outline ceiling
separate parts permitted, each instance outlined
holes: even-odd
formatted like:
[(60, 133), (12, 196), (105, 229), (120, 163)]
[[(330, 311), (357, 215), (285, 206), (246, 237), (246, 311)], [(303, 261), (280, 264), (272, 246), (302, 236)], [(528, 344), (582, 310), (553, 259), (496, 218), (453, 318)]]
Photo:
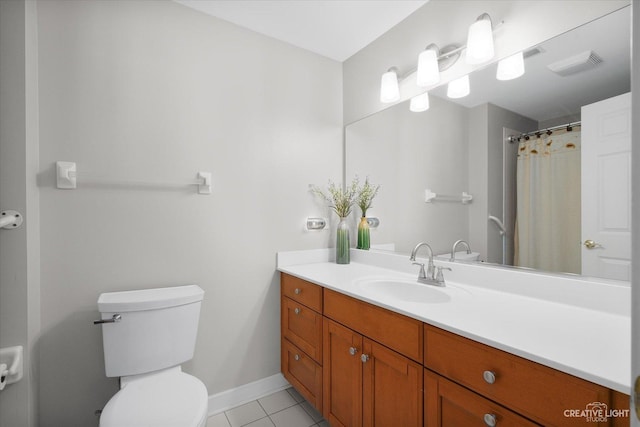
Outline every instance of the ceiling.
[(425, 4), (429, 0), (173, 0), (178, 3), (262, 34), (335, 60), (342, 62), (366, 46)]

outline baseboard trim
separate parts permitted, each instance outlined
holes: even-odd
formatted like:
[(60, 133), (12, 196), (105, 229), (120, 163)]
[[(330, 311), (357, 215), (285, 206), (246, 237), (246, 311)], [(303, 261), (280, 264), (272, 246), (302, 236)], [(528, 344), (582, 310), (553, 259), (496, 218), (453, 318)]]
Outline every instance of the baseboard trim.
[(231, 389), (209, 396), (208, 401), (208, 415), (211, 416), (260, 398), (272, 393), (288, 388), (290, 385), (281, 373), (280, 373)]

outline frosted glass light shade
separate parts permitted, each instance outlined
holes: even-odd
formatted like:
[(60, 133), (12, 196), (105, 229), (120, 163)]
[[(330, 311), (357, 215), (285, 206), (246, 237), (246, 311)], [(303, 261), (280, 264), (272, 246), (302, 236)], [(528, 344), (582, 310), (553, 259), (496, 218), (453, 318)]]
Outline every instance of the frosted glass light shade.
[(485, 14), (469, 27), (466, 49), (466, 62), (469, 64), (481, 64), (486, 62), (493, 58), (494, 54), (494, 46), (493, 39), (492, 24), (489, 16)]
[(423, 93), (425, 94), (418, 95), (410, 99), (410, 111), (415, 112), (421, 112), (425, 111), (429, 109), (429, 99), (428, 92)]
[(428, 48), (419, 54), (418, 61), (416, 81), (418, 86), (423, 87), (431, 86), (437, 84), (440, 80), (440, 76), (438, 64), (437, 54), (436, 50)]
[(523, 54), (524, 53), (520, 52), (516, 54), (499, 61), (497, 69), (496, 79), (501, 80), (509, 80), (517, 78), (523, 75), (525, 71), (524, 66), (524, 61)]
[(469, 77), (470, 76), (466, 75), (458, 79), (451, 81), (448, 85), (447, 92), (447, 96), (452, 99), (461, 98), (467, 96), (470, 92), (470, 88)]
[(397, 75), (395, 69), (391, 69), (383, 74), (381, 79), (380, 98), (381, 103), (390, 103), (399, 100), (399, 89)]

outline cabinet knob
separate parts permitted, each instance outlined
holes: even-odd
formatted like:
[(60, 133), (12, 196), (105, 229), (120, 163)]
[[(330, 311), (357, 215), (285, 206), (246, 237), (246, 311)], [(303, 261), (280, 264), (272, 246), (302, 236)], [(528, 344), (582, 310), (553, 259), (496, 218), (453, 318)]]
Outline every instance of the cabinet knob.
[(300, 358), (299, 354), (295, 354), (294, 357), (295, 360), (298, 361), (300, 360)]
[(363, 363), (365, 363), (369, 360), (369, 356), (365, 354), (362, 354), (360, 358)]
[(484, 414), (483, 420), (488, 427), (495, 427), (497, 424), (497, 419), (495, 415), (487, 413), (488, 414)]
[(294, 313), (297, 315), (299, 314), (301, 310), (299, 310), (301, 309), (297, 307), (294, 309)]
[(358, 352), (358, 349), (354, 347), (350, 347), (349, 350), (349, 354), (353, 356)]
[(483, 379), (484, 379), (486, 383), (491, 384), (495, 383), (496, 379), (496, 376), (494, 372), (492, 371), (487, 370), (483, 372)]
[(295, 288), (294, 292), (297, 296), (298, 295), (301, 293), (301, 289), (297, 288)]

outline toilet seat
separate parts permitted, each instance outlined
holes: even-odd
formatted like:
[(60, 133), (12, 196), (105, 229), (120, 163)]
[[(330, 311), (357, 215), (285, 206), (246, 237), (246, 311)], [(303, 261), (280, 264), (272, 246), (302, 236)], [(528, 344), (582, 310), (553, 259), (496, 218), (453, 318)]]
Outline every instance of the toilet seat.
[(132, 377), (122, 378), (122, 388), (109, 401), (103, 410), (100, 419), (100, 427), (204, 427), (207, 419), (208, 401), (208, 395), (205, 385), (198, 379), (181, 371), (180, 367), (175, 367), (164, 371)]

